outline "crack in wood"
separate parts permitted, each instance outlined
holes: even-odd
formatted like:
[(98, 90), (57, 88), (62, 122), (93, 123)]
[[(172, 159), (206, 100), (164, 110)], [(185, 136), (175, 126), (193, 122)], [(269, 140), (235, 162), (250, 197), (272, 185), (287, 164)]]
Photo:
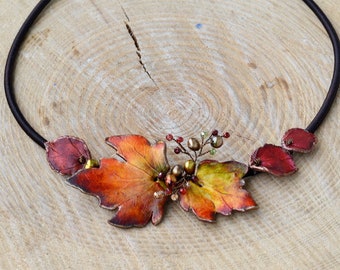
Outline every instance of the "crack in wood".
[(129, 24), (130, 20), (123, 6), (121, 6), (121, 8), (127, 20), (126, 22), (125, 20), (125, 24), (129, 34), (133, 41), (136, 48), (136, 53), (138, 57), (140, 63), (144, 71), (154, 84), (158, 87), (155, 81), (147, 69), (142, 59), (141, 50), (137, 39), (132, 29)]
[(120, 6), (128, 22), (130, 22), (129, 16), (128, 16), (126, 11), (122, 5), (121, 3)]
[(140, 48), (138, 42), (138, 41), (131, 28), (129, 24), (127, 23), (129, 22), (125, 22), (125, 24), (129, 34), (134, 42), (134, 44), (137, 50), (137, 55), (138, 53), (139, 51), (140, 53)]

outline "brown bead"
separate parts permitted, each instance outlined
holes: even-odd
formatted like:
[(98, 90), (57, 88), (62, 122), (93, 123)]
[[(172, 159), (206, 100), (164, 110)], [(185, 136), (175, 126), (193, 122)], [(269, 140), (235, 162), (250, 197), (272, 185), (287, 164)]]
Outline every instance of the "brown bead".
[(222, 146), (223, 144), (223, 138), (220, 136), (214, 136), (213, 138), (212, 136), (211, 146), (215, 148), (218, 148)]
[(195, 138), (190, 138), (188, 141), (188, 148), (189, 148), (194, 151), (195, 151), (199, 150), (201, 146), (200, 147), (200, 142)]
[(182, 175), (184, 171), (182, 166), (180, 165), (176, 165), (172, 168), (171, 172), (175, 177), (179, 177), (182, 176)]

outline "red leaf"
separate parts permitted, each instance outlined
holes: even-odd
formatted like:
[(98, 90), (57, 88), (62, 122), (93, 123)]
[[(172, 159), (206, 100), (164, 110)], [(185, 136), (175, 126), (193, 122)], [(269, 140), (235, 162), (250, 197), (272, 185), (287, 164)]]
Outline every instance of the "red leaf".
[(317, 142), (317, 139), (315, 135), (303, 129), (299, 128), (292, 128), (294, 129), (289, 129), (284, 135), (281, 142), (282, 143), (282, 147), (288, 150), (293, 151), (304, 153), (310, 152), (314, 146)]
[(51, 142), (46, 142), (45, 144), (47, 159), (52, 169), (63, 175), (72, 175), (83, 168), (87, 160), (91, 159), (91, 155), (85, 142), (81, 139), (75, 137), (69, 136), (63, 136)]
[(167, 197), (155, 198), (154, 194), (165, 190), (165, 184), (157, 179), (160, 173), (166, 173), (169, 169), (165, 154), (166, 147), (164, 142), (157, 142), (153, 147), (144, 137), (137, 135), (128, 135), (126, 136), (114, 136), (106, 139), (107, 143), (115, 148), (117, 152), (125, 161), (123, 162), (113, 158), (106, 158), (101, 160), (100, 167), (81, 171), (67, 180), (73, 186), (78, 188), (84, 192), (96, 196), (99, 200), (101, 206), (110, 209), (118, 209), (117, 214), (108, 222), (114, 225), (121, 227), (141, 227), (146, 225), (151, 220), (154, 225), (158, 224), (161, 220), (164, 212), (163, 210)]
[(282, 176), (291, 174), (297, 171), (295, 164), (290, 154), (281, 147), (270, 144), (265, 144), (264, 146), (257, 149), (251, 156), (250, 163), (250, 167), (255, 170), (270, 173), (277, 176)]

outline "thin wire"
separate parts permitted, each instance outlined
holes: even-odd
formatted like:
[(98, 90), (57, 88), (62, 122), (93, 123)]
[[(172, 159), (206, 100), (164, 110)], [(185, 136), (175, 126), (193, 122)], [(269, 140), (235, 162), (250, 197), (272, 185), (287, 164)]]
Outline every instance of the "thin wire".
[[(21, 127), (30, 138), (43, 148), (45, 148), (45, 142), (48, 141), (44, 138), (31, 126), (23, 115), (16, 101), (13, 85), (15, 70), (15, 65), (19, 50), (27, 34), (37, 18), (48, 4), (52, 1), (50, 0), (41, 0), (29, 15), (21, 27), (13, 42), (7, 58), (4, 77), (4, 84), (7, 101), (14, 117)], [(334, 55), (334, 71), (329, 89), (325, 99), (318, 112), (306, 129), (310, 132), (314, 133), (322, 123), (329, 111), (336, 97), (340, 82), (340, 42), (337, 33), (329, 20), (325, 14), (313, 0), (303, 0), (304, 3), (313, 11), (324, 27), (327, 32), (332, 43)]]

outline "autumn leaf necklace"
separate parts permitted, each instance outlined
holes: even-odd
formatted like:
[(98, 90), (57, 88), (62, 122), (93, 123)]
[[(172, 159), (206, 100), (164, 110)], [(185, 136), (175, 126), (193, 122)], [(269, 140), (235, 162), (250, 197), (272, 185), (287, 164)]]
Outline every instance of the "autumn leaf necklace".
[[(16, 120), (29, 137), (39, 145), (46, 150), (47, 158), (50, 167), (61, 175), (67, 176), (68, 183), (84, 192), (97, 197), (102, 207), (116, 211), (109, 223), (123, 228), (144, 226), (150, 221), (155, 225), (159, 223), (163, 217), (165, 204), (170, 201), (179, 201), (180, 206), (186, 211), (191, 210), (200, 220), (213, 221), (216, 214), (229, 215), (233, 211), (243, 211), (254, 208), (256, 204), (250, 193), (243, 188), (245, 178), (260, 172), (264, 172), (279, 176), (289, 175), (297, 171), (292, 155), (293, 152), (308, 153), (317, 142), (314, 133), (325, 118), (336, 96), (340, 80), (340, 44), (339, 39), (331, 23), (321, 9), (311, 0), (302, 0), (313, 11), (325, 28), (332, 42), (334, 53), (334, 69), (332, 81), (327, 95), (318, 113), (306, 129), (298, 128), (292, 128), (283, 135), (280, 146), (270, 144), (266, 144), (251, 153), (248, 165), (235, 161), (227, 161), (221, 162), (206, 158), (207, 155), (213, 156), (218, 148), (222, 147), (224, 140), (230, 136), (228, 132), (221, 132), (214, 130), (208, 132), (204, 131), (196, 137), (185, 140), (181, 137), (167, 134), (164, 141), (158, 141), (153, 145), (142, 135), (129, 135), (113, 136), (106, 138), (106, 143), (113, 147), (120, 158), (103, 158), (99, 160), (93, 159), (87, 145), (82, 139), (71, 136), (64, 136), (49, 142), (33, 129), (21, 112), (17, 104), (13, 89), (14, 67), (20, 47), (24, 40), (28, 31), (39, 15), (52, 0), (42, 0), (37, 4), (20, 29), (12, 45), (6, 64), (4, 80), (5, 91), (9, 106)], [(174, 152), (185, 157), (181, 164), (169, 165), (166, 154), (166, 142), (174, 144)]]

